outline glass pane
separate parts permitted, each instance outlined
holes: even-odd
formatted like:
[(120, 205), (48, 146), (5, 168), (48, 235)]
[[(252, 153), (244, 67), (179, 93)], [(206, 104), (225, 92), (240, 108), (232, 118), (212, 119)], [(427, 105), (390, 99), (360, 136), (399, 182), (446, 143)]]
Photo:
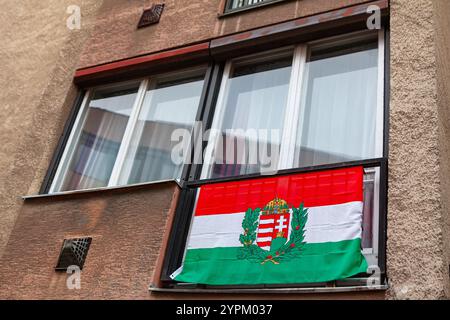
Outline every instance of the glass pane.
[(302, 105), (302, 112), (297, 139), (294, 166), (299, 167), (310, 166), (379, 157), (380, 155), (375, 154), (377, 101), (377, 75), (378, 53), (377, 44), (374, 43), (331, 51), (332, 50), (312, 50), (307, 66)]
[(235, 9), (247, 7), (259, 4), (259, 3), (263, 3), (275, 1), (276, 0), (229, 0), (230, 2), (230, 9)]
[(132, 86), (122, 87), (118, 89), (100, 90), (94, 92), (86, 113), (85, 120), (67, 170), (64, 176), (60, 191), (87, 189), (107, 186), (129, 118), (138, 90), (138, 84), (133, 84)]
[(292, 61), (292, 55), (290, 52), (275, 60), (236, 64), (233, 67), (227, 85), (222, 115), (216, 114), (215, 117), (221, 117), (221, 121), (215, 121), (218, 138), (215, 143), (213, 162), (208, 168), (207, 177), (213, 178), (242, 175), (260, 172), (266, 168), (276, 169), (277, 167), (289, 87)]
[(374, 190), (375, 173), (366, 173), (364, 176), (364, 191), (363, 195), (364, 199), (363, 212), (363, 221), (362, 230), (363, 228), (362, 237), (362, 248), (373, 248), (373, 229), (374, 207), (374, 198), (375, 188)]
[(185, 129), (190, 133), (194, 124), (204, 83), (204, 70), (200, 72), (190, 72), (170, 77), (160, 78), (153, 81), (145, 96), (144, 102), (135, 128), (132, 137), (120, 178), (120, 184), (129, 184), (171, 179), (180, 179), (184, 163), (177, 163), (172, 160), (172, 150), (181, 141), (172, 141), (172, 133), (178, 129)]

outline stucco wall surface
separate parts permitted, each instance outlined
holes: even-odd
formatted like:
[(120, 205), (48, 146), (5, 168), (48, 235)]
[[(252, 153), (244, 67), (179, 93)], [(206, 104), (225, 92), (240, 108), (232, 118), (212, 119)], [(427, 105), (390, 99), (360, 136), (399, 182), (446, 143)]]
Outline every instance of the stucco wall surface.
[[(1, 87), (0, 142), (0, 258), (14, 224), (14, 232), (2, 263), (13, 264), (19, 272), (9, 268), (9, 277), (0, 278), (0, 295), (9, 298), (31, 298), (72, 297), (73, 293), (64, 292), (64, 277), (54, 273), (55, 252), (59, 251), (63, 236), (90, 233), (99, 238), (117, 236), (125, 241), (124, 232), (129, 232), (133, 225), (129, 219), (141, 218), (137, 212), (145, 212), (151, 204), (142, 193), (123, 195), (113, 202), (93, 200), (46, 203), (24, 203), (20, 196), (38, 192), (76, 93), (72, 82), (75, 69), (157, 51), (311, 14), (366, 1), (358, 0), (298, 0), (217, 20), (221, 0), (178, 1), (168, 0), (160, 24), (136, 31), (136, 25), (143, 8), (148, 6), (149, 1), (107, 0), (67, 0), (27, 1), (17, 5), (14, 1), (0, 0), (0, 31), (3, 42), (0, 52)], [(450, 2), (446, 0), (391, 0), (391, 75), (388, 228), (388, 271), (390, 289), (386, 297), (392, 299), (437, 299), (450, 297), (448, 267), (450, 256), (449, 233), (450, 179), (449, 44), (449, 30)], [(109, 283), (106, 291), (92, 284), (90, 293), (75, 293), (79, 297), (120, 298), (112, 291), (119, 286), (127, 288), (120, 297), (148, 298), (149, 294), (143, 291), (143, 283), (147, 281), (156, 259), (154, 251), (148, 243), (150, 251), (136, 251), (131, 245), (132, 260), (143, 258), (148, 263), (126, 271), (141, 273), (143, 279), (136, 288), (124, 278)], [(113, 258), (128, 259), (121, 251), (103, 241), (102, 247), (94, 247), (91, 256), (100, 269), (102, 260), (113, 267), (113, 275), (123, 275)], [(66, 28), (66, 7), (72, 4), (79, 4), (82, 12), (82, 29), (72, 31)], [(155, 232), (155, 238), (141, 239), (157, 242), (162, 240), (150, 223), (164, 224), (164, 216), (144, 221), (142, 226), (137, 226), (140, 235)], [(23, 260), (27, 247), (46, 266), (30, 263), (39, 273), (24, 269), (28, 260)], [(129, 198), (138, 203), (131, 213), (122, 217), (113, 208), (124, 209)], [(159, 298), (175, 298), (181, 295), (159, 294)], [(72, 215), (68, 216), (67, 205), (73, 208)], [(166, 201), (168, 196), (161, 194), (160, 201)], [(98, 274), (87, 275), (93, 281)], [(290, 298), (308, 298), (301, 294)], [(126, 229), (118, 227), (125, 220)], [(380, 293), (373, 293), (370, 297), (380, 297)], [(157, 207), (163, 210), (161, 206), (169, 203), (158, 203)], [(47, 252), (41, 250), (46, 246), (51, 249)], [(107, 223), (114, 229), (110, 234)]]
[(195, 1), (165, 0), (165, 8), (159, 23), (143, 29), (135, 30), (144, 8), (148, 8), (151, 2), (147, 0), (134, 0), (131, 6), (129, 0), (106, 0), (100, 10), (94, 31), (86, 44), (80, 61), (79, 68), (86, 67), (159, 51), (165, 49), (204, 41), (217, 37), (243, 31), (292, 19), (320, 13), (356, 4), (368, 2), (367, 0), (290, 0), (230, 16), (217, 19), (223, 5), (223, 0), (199, 0)]
[[(439, 129), (441, 156), (441, 174), (442, 186), (443, 208), (444, 242), (444, 247), (446, 254), (446, 263), (449, 267), (448, 272), (450, 268), (450, 174), (450, 17), (450, 1), (443, 0), (434, 1), (436, 38), (435, 36), (437, 64), (438, 70), (437, 74), (438, 86)], [(446, 290), (446, 294), (450, 299), (450, 275), (447, 273)]]
[[(49, 0), (45, 1), (33, 0), (19, 2), (4, 0), (0, 0), (0, 31), (2, 42), (0, 49), (0, 99), (1, 103), (0, 124), (0, 258), (22, 203), (20, 196), (38, 192), (68, 113), (74, 100), (75, 90), (72, 84), (73, 75), (78, 61), (81, 49), (91, 27), (92, 18), (103, 1), (91, 0)], [(66, 25), (66, 19), (70, 16), (66, 12), (68, 5), (79, 5), (82, 9), (81, 30), (69, 30)]]
[[(159, 257), (162, 240), (167, 228), (167, 218), (178, 195), (176, 182), (146, 186), (131, 190), (115, 190), (77, 195), (27, 200), (21, 210), (0, 264), (0, 299), (148, 299), (150, 295), (148, 289)], [(55, 268), (64, 238), (92, 237), (92, 242), (81, 274), (80, 289), (71, 289), (67, 287), (68, 274), (63, 271), (55, 272)]]
[(445, 235), (443, 227), (445, 205), (443, 187), (449, 173), (444, 177), (441, 165), (442, 146), (440, 138), (444, 133), (438, 107), (438, 84), (437, 75), (439, 66), (436, 60), (436, 49), (435, 42), (437, 25), (434, 19), (435, 8), (432, 0), (391, 0), (391, 72), (389, 186), (388, 219), (388, 253), (387, 260), (390, 283), (389, 298), (400, 299), (439, 299), (445, 297), (448, 289), (448, 267), (444, 257)]

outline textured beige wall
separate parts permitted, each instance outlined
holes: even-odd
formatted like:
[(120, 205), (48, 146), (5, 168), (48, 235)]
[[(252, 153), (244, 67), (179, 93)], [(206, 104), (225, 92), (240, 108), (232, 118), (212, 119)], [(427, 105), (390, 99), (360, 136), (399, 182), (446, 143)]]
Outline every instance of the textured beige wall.
[[(195, 3), (185, 8), (186, 18), (179, 19), (169, 13), (178, 6), (178, 1), (167, 1), (168, 9), (160, 25), (135, 31), (135, 24), (141, 9), (128, 8), (129, 0), (106, 0), (92, 37), (88, 38), (92, 25), (92, 19), (103, 1), (89, 0), (30, 0), (17, 5), (14, 1), (0, 0), (0, 10), (2, 46), (0, 50), (0, 88), (1, 109), (0, 116), (0, 235), (0, 255), (23, 204), (19, 196), (38, 192), (76, 92), (72, 84), (73, 73), (77, 65), (86, 66), (148, 52), (231, 32), (317, 11), (318, 2), (331, 8), (338, 2), (325, 0), (298, 0), (294, 11), (290, 4), (277, 7), (278, 14), (269, 14), (263, 10), (253, 15), (248, 14), (216, 22), (215, 15), (200, 23), (201, 17), (195, 14)], [(428, 299), (450, 297), (448, 267), (450, 255), (449, 235), (450, 183), (450, 163), (449, 32), (450, 0), (391, 0), (391, 78), (388, 239), (388, 273), (391, 288), (386, 297), (393, 299), (424, 298)], [(83, 25), (81, 31), (71, 31), (66, 28), (66, 6), (79, 3), (82, 7)], [(169, 30), (173, 35), (173, 25), (194, 25), (192, 30), (183, 28), (172, 37), (162, 31)], [(219, 1), (203, 0), (204, 4), (216, 11)], [(359, 0), (342, 0), (341, 4), (363, 2)], [(89, 39), (80, 58), (85, 39)], [(135, 0), (142, 5), (145, 1)]]
[[(443, 197), (443, 212), (444, 238), (444, 247), (446, 254), (447, 264), (450, 269), (450, 1), (446, 0), (434, 0), (436, 31), (436, 37), (435, 37), (438, 72), (437, 71), (438, 89), (439, 125), (440, 130), (441, 168), (442, 191)], [(447, 275), (446, 296), (450, 298), (450, 275)]]
[[(97, 0), (51, 0), (43, 1), (35, 0), (21, 1), (19, 5), (16, 1), (0, 0), (0, 31), (2, 42), (0, 49), (0, 101), (2, 101), (0, 118), (0, 257), (22, 203), (20, 196), (32, 192), (37, 192), (56, 144), (61, 127), (64, 123), (75, 94), (72, 79), (76, 64), (79, 60), (80, 48), (90, 29), (90, 19), (102, 2)], [(67, 6), (78, 3), (82, 8), (82, 29), (71, 31), (66, 26)]]
[[(178, 185), (174, 182), (170, 182), (123, 189), (47, 198), (26, 200), (22, 207), (14, 229), (0, 261), (0, 299), (149, 299), (150, 295), (148, 290), (159, 254), (163, 236), (167, 227), (167, 217), (173, 209), (172, 203), (178, 200)], [(54, 271), (64, 238), (91, 237), (92, 241), (81, 276), (81, 290), (69, 290), (66, 285), (67, 273)]]
[(98, 17), (95, 29), (85, 46), (79, 67), (86, 67), (122, 59), (207, 40), (213, 38), (264, 26), (295, 18), (307, 16), (370, 1), (366, 0), (293, 0), (287, 1), (256, 10), (251, 10), (234, 15), (218, 19), (218, 15), (223, 0), (198, 0), (194, 1), (166, 0), (164, 12), (159, 23), (149, 27), (136, 30), (137, 24), (144, 8), (147, 8), (152, 1), (146, 0), (133, 0), (131, 6), (129, 0), (105, 0)]
[[(191, 2), (167, 0), (164, 14), (160, 24), (136, 31), (137, 23), (144, 7), (148, 7), (150, 2), (146, 0), (50, 0), (43, 1), (35, 0), (23, 1), (19, 4), (13, 1), (0, 0), (0, 18), (2, 22), (0, 29), (2, 44), (0, 48), (0, 69), (2, 76), (0, 80), (0, 99), (2, 103), (0, 115), (0, 202), (0, 257), (22, 204), (20, 196), (37, 193), (41, 185), (76, 93), (76, 89), (72, 84), (73, 75), (77, 66), (93, 65), (194, 42), (203, 41), (212, 37), (235, 32), (297, 17), (368, 1), (364, 0), (304, 0), (290, 1), (261, 10), (256, 10), (223, 19), (216, 19), (221, 0), (200, 0)], [(68, 5), (79, 5), (82, 13), (82, 29), (71, 31), (66, 26)]]
[(442, 144), (440, 139), (445, 132), (441, 130), (443, 122), (438, 107), (438, 91), (436, 51), (435, 40), (437, 26), (433, 17), (433, 0), (391, 0), (391, 87), (389, 181), (388, 225), (388, 273), (391, 288), (388, 293), (389, 298), (401, 299), (420, 298), (433, 299), (444, 298), (448, 288), (448, 268), (444, 256), (444, 236), (443, 223), (445, 206), (444, 181), (448, 179), (448, 173), (441, 168)]

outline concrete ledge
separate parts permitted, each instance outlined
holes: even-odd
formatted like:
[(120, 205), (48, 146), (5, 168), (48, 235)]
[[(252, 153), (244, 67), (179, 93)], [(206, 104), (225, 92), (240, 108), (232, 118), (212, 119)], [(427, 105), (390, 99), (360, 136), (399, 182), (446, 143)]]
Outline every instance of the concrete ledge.
[(374, 292), (385, 291), (389, 289), (389, 285), (379, 285), (377, 286), (362, 286), (340, 287), (295, 288), (276, 288), (254, 289), (186, 289), (176, 288), (172, 289), (166, 288), (160, 288), (150, 287), (149, 291), (157, 293), (157, 292), (166, 293), (178, 293), (201, 294), (209, 293), (214, 294), (244, 294), (248, 293), (255, 294), (294, 294), (303, 293), (307, 294), (312, 293), (336, 293), (359, 292)]
[(175, 183), (181, 188), (180, 182), (174, 179), (164, 180), (142, 183), (129, 185), (110, 187), (94, 188), (90, 189), (67, 191), (48, 194), (42, 194), (22, 196), (22, 200), (30, 200), (35, 199), (50, 198), (54, 197), (74, 195), (95, 193), (109, 191), (117, 190), (122, 191), (120, 190), (136, 189), (148, 186), (152, 186), (157, 185), (169, 183)]

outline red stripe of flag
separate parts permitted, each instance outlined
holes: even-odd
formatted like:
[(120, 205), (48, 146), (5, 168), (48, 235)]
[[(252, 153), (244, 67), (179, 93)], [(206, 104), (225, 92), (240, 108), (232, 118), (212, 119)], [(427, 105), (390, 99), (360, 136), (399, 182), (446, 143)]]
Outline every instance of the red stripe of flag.
[(270, 215), (268, 216), (262, 216), (260, 217), (260, 221), (270, 220), (274, 220), (274, 217)]
[(288, 175), (287, 176), (263, 178), (232, 182), (218, 183), (201, 187), (195, 214), (197, 216), (203, 215), (226, 214), (244, 212), (249, 208), (263, 208), (267, 203), (277, 197), (286, 200), (288, 205), (297, 207), (303, 202), (306, 207), (312, 207), (333, 205), (357, 201), (363, 201), (363, 167), (354, 167), (350, 168), (338, 169), (309, 173)]
[(273, 230), (272, 232), (264, 233), (258, 233), (257, 236), (259, 238), (272, 237), (273, 235)]

